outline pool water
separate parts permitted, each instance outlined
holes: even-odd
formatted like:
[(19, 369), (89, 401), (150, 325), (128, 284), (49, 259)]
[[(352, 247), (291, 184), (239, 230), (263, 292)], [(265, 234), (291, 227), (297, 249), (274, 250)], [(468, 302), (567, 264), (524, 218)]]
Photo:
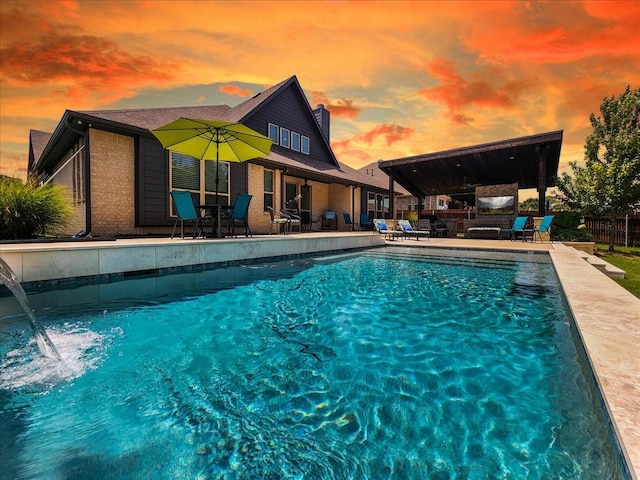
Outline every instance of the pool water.
[(85, 286), (57, 291), (54, 296), (73, 298), (76, 305), (42, 309), (37, 312), (64, 360), (62, 365), (41, 357), (25, 320), (17, 316), (2, 320), (0, 395), (2, 479), (230, 478), (235, 479), (522, 479), (620, 479), (626, 476), (582, 350), (577, 344), (552, 266), (547, 262), (424, 257), (378, 249), (364, 254), (325, 261), (297, 261), (139, 279), (99, 287), (102, 300), (83, 300)]

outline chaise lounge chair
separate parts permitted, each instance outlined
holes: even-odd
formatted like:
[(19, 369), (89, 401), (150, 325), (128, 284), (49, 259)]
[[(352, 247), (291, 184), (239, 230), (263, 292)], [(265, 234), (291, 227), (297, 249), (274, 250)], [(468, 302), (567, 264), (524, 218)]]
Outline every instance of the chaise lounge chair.
[(386, 237), (384, 238), (389, 238), (393, 240), (397, 237), (404, 238), (404, 234), (402, 231), (390, 230), (387, 225), (385, 221), (380, 219), (374, 219), (373, 223), (377, 232)]
[(405, 237), (410, 237), (415, 235), (418, 241), (421, 235), (428, 238), (429, 240), (430, 236), (430, 231), (426, 230), (415, 230), (411, 224), (409, 220), (398, 220), (397, 223), (400, 228), (404, 234)]

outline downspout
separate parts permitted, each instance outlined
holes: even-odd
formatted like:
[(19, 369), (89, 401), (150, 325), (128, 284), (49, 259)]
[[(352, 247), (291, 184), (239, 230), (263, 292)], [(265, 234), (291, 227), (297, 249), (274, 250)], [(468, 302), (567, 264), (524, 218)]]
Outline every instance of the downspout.
[(281, 172), (280, 189), (280, 201), (279, 206), (278, 208), (275, 204), (274, 206), (274, 210), (278, 211), (282, 210), (285, 205), (286, 207), (285, 188), (285, 174), (286, 176), (288, 170), (286, 166)]
[(351, 208), (351, 216), (352, 220), (351, 227), (351, 231), (354, 231), (355, 213), (355, 191), (357, 187), (357, 185), (352, 185), (352, 189)]
[[(72, 125), (71, 119), (69, 119), (67, 123), (68, 128), (78, 134), (83, 136), (83, 144), (85, 152), (84, 157), (85, 185), (85, 230), (89, 236), (92, 230), (91, 213), (91, 187), (90, 164), (90, 146), (88, 129), (89, 125), (85, 128), (81, 130)], [(83, 125), (82, 121), (78, 120), (79, 124)]]
[(393, 216), (389, 217), (392, 219), (396, 219), (395, 205), (394, 196), (394, 177), (393, 173), (389, 173), (389, 213)]

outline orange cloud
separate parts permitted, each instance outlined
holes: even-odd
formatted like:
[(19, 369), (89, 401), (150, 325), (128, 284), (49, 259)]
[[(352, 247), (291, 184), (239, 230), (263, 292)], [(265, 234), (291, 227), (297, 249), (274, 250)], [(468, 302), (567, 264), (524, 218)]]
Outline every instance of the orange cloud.
[(486, 28), (486, 23), (478, 18), (477, 24), (485, 27), (466, 32), (462, 36), (464, 42), (471, 50), (479, 52), (479, 59), (488, 63), (509, 64), (516, 62), (526, 62), (530, 64), (573, 62), (594, 56), (610, 55), (621, 56), (637, 56), (640, 42), (640, 1), (550, 2), (524, 2), (515, 4), (505, 12), (496, 13), (490, 20), (492, 28)]
[(67, 35), (47, 34), (31, 41), (10, 44), (0, 50), (0, 56), (3, 60), (3, 78), (11, 80), (13, 85), (26, 86), (44, 83), (68, 82), (93, 92), (105, 91), (120, 88), (128, 89), (137, 84), (151, 85), (157, 82), (172, 79), (177, 72), (178, 65), (158, 60), (149, 56), (139, 56), (133, 55), (120, 48), (116, 43), (99, 37), (88, 35)]
[(250, 89), (243, 89), (237, 86), (228, 84), (230, 85), (223, 85), (219, 87), (220, 91), (230, 96), (249, 97), (253, 95), (253, 91)]
[(381, 137), (385, 138), (386, 145), (389, 146), (396, 142), (407, 139), (412, 136), (416, 129), (409, 127), (404, 127), (396, 124), (388, 125), (384, 124), (376, 127), (362, 135), (361, 137), (364, 142), (371, 144), (377, 139)]
[(349, 139), (343, 139), (345, 140), (335, 141), (331, 141), (331, 146), (333, 150), (339, 150), (343, 151), (349, 148), (350, 148), (351, 140)]
[(367, 149), (352, 147), (350, 140), (341, 140), (343, 141), (331, 142), (331, 146), (337, 158), (341, 161), (347, 164), (353, 168), (359, 168), (359, 166), (365, 165), (374, 161), (374, 158)]
[(471, 74), (469, 79), (464, 78), (458, 73), (454, 64), (449, 59), (439, 58), (426, 65), (427, 71), (431, 77), (439, 81), (439, 85), (418, 91), (419, 96), (447, 105), (450, 117), (458, 124), (469, 124), (473, 119), (458, 111), (467, 106), (473, 106), (509, 109), (514, 106), (521, 95), (533, 86), (529, 80), (514, 80), (506, 79), (504, 73), (495, 67), (488, 68)]
[(334, 103), (335, 102), (330, 101), (324, 92), (316, 92), (311, 93), (312, 96), (311, 103), (314, 106), (319, 104), (323, 104), (330, 111), (332, 116), (348, 118), (354, 119), (360, 114), (361, 110), (360, 108), (353, 105), (353, 100), (345, 99), (341, 99)]

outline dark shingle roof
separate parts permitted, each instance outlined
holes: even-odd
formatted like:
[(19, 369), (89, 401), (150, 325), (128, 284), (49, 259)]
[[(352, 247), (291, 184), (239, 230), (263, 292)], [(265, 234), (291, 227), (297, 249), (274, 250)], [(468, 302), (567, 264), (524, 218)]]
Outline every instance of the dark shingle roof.
[(109, 121), (150, 130), (154, 129), (171, 122), (181, 117), (200, 118), (204, 119), (213, 118), (220, 120), (225, 120), (236, 121), (228, 118), (231, 107), (224, 105), (208, 105), (206, 106), (194, 106), (138, 109), (82, 111), (78, 113)]
[[(226, 105), (207, 105), (172, 107), (110, 110), (66, 111), (65, 117), (83, 117), (86, 122), (91, 123), (92, 119), (101, 120), (127, 128), (137, 130), (152, 130), (182, 117), (223, 120), (234, 122), (239, 122), (250, 116), (279, 92), (293, 83), (297, 83), (297, 77), (294, 75), (247, 100), (234, 107)], [(310, 158), (301, 161), (272, 152), (261, 161), (256, 158), (255, 163), (260, 163), (290, 167), (301, 174), (309, 173), (311, 177), (326, 177), (326, 181), (336, 181), (348, 184), (363, 184), (388, 190), (388, 180), (376, 179), (371, 178), (338, 161), (334, 156), (327, 141), (327, 146), (332, 157), (336, 161), (336, 165), (317, 161)], [(48, 137), (34, 154), (36, 161), (39, 159), (51, 135), (47, 133)], [(65, 127), (63, 119), (57, 130), (64, 131)]]
[(51, 133), (31, 129), (29, 134), (30, 136), (30, 144), (32, 148), (35, 160), (39, 158), (52, 135)]

